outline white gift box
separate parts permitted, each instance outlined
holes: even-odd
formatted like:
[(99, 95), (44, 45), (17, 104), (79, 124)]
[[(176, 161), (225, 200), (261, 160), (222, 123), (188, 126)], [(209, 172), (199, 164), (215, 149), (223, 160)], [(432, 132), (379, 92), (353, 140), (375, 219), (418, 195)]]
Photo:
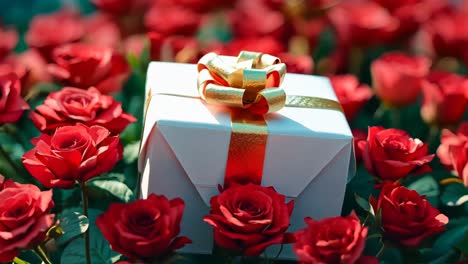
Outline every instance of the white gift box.
[[(170, 198), (181, 197), (186, 205), (181, 225), (181, 235), (189, 237), (194, 242), (182, 248), (180, 252), (211, 254), (213, 246), (212, 228), (201, 219), (210, 213), (210, 198), (218, 194), (218, 185), (223, 184), (231, 131), (231, 121), (229, 109), (221, 106), (208, 105), (198, 99), (170, 94), (197, 95), (197, 65), (159, 62), (152, 62), (148, 68), (146, 92), (151, 94), (151, 100), (148, 100), (139, 159), (139, 169), (142, 174), (141, 194), (144, 199), (151, 193), (162, 194)], [(317, 219), (340, 215), (348, 176), (354, 173), (354, 166), (352, 135), (344, 114), (337, 110), (285, 107), (279, 111), (265, 116), (269, 132), (267, 142), (262, 181), (262, 186), (272, 186), (280, 193), (296, 201), (288, 232), (293, 232), (305, 227), (304, 218), (308, 216)], [(282, 85), (287, 95), (296, 95), (316, 97), (337, 100), (330, 83), (327, 78), (314, 76), (287, 73)], [(285, 259), (295, 259), (291, 245), (285, 245), (280, 258)], [(279, 246), (271, 246), (267, 252), (269, 256), (274, 256), (278, 251)]]

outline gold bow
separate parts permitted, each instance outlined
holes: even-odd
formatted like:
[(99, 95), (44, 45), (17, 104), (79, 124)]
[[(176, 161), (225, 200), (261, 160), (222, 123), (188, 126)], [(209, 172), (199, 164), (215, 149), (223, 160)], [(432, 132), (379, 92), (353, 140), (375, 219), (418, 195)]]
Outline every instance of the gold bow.
[(286, 72), (286, 65), (281, 62), (279, 58), (266, 54), (246, 51), (241, 51), (235, 64), (229, 64), (219, 57), (214, 53), (209, 53), (202, 57), (198, 64), (198, 92), (202, 99), (208, 103), (213, 104), (218, 104), (237, 108), (248, 109), (249, 112), (262, 115), (267, 113), (276, 112), (286, 105), (286, 95), (283, 89), (279, 87), (281, 84)]

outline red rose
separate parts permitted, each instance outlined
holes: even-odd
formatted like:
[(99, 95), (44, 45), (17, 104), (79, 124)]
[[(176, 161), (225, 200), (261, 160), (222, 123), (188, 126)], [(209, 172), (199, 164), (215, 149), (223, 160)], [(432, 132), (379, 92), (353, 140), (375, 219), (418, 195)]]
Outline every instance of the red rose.
[(396, 181), (410, 174), (418, 174), (432, 171), (428, 164), (433, 159), (434, 155), (428, 155), (428, 146), (418, 139), (412, 139), (406, 131), (397, 129), (385, 129), (381, 127), (369, 127), (368, 131), (368, 135), (364, 150), (362, 154), (366, 169), (373, 175), (378, 177), (384, 181)]
[(456, 74), (445, 72), (432, 72), (427, 76), (426, 81), (422, 83), (423, 101), (421, 109), (421, 114), (425, 122), (429, 124), (435, 124), (441, 126), (452, 125), (457, 123), (461, 120), (468, 105), (468, 79)]
[(83, 42), (106, 47), (113, 48), (117, 49), (120, 45), (121, 37), (119, 27), (112, 19), (111, 17), (98, 13), (89, 16), (85, 18), (83, 22), (86, 30), (86, 33), (83, 38)]
[(353, 211), (348, 217), (333, 217), (324, 219), (319, 221), (308, 218), (304, 219), (308, 227), (298, 231), (296, 234), (297, 240), (293, 247), (294, 251), (298, 258), (299, 262), (304, 263), (325, 264), (330, 263), (353, 264), (357, 262), (363, 252), (368, 231), (368, 228), (362, 226), (359, 219)]
[(456, 174), (462, 181), (465, 186), (468, 187), (468, 142), (464, 142), (466, 143), (463, 145), (453, 145), (449, 147), (449, 152), (453, 167)]
[(351, 46), (369, 46), (384, 43), (393, 37), (398, 27), (399, 23), (386, 9), (372, 2), (365, 1), (361, 2), (344, 2), (331, 9), (328, 13), (328, 16), (337, 34), (339, 42), (347, 43)]
[(366, 132), (362, 130), (358, 129), (352, 129), (353, 139), (353, 144), (355, 153), (356, 161), (359, 162), (362, 160), (362, 154), (365, 148), (367, 136)]
[(154, 32), (150, 32), (148, 36), (150, 40), (150, 56), (152, 60), (165, 61), (172, 61), (188, 63), (196, 63), (200, 57), (199, 55), (200, 51), (199, 43), (197, 39), (192, 37), (178, 36), (170, 36), (166, 37), (162, 34)]
[(53, 133), (57, 127), (68, 125), (73, 125), (76, 123), (82, 123), (88, 126), (99, 125), (104, 127), (112, 133), (117, 134), (122, 132), (126, 128), (129, 123), (136, 121), (134, 117), (124, 112), (120, 103), (116, 101), (113, 97), (101, 94), (98, 90), (93, 87), (85, 90), (70, 87), (66, 87), (57, 92), (50, 93), (43, 103), (36, 108), (36, 112), (31, 112), (30, 117), (35, 126), (43, 133)]
[(386, 104), (394, 106), (404, 106), (415, 102), (419, 96), (422, 86), (423, 78), (428, 74), (430, 66), (430, 61), (423, 57), (412, 57), (399, 52), (391, 52), (385, 54), (373, 62), (372, 61), (371, 68), (372, 80), (374, 89), (377, 96)]
[(165, 36), (176, 35), (194, 36), (197, 31), (201, 20), (201, 15), (189, 9), (185, 8), (181, 6), (171, 6), (165, 7), (159, 6), (155, 6), (149, 10), (145, 16), (145, 24), (147, 28), (151, 31), (157, 32)]
[(16, 31), (12, 30), (4, 29), (0, 28), (0, 60), (3, 60), (6, 56), (10, 54), (10, 53), (15, 47), (18, 41), (18, 35)]
[(400, 39), (405, 39), (409, 37), (417, 31), (422, 23), (429, 19), (434, 13), (446, 7), (447, 3), (443, 3), (446, 1), (432, 0), (374, 0), (374, 1), (387, 9), (391, 14), (395, 18), (399, 21), (399, 25), (394, 37), (397, 42)]
[(96, 224), (110, 244), (112, 249), (132, 259), (149, 259), (162, 257), (166, 254), (178, 249), (192, 241), (186, 237), (176, 237), (180, 231), (180, 224), (185, 206), (183, 200), (178, 198), (169, 201), (165, 196), (159, 196), (154, 194), (150, 194), (147, 199), (141, 199), (128, 204), (115, 203), (110, 205), (108, 210), (97, 218)]
[(68, 11), (60, 11), (52, 14), (40, 15), (33, 18), (29, 26), (29, 29), (25, 36), (25, 40), (30, 47), (38, 49), (43, 57), (48, 61), (51, 59), (53, 49), (63, 44), (79, 41), (84, 36), (85, 28), (80, 18), (76, 13)]
[(14, 71), (21, 80), (22, 94), (24, 96), (28, 93), (33, 86), (39, 83), (44, 82), (50, 82), (53, 80), (47, 70), (47, 66), (46, 62), (36, 50), (30, 49), (20, 54), (12, 55), (5, 59), (6, 65), (0, 66), (0, 72), (3, 72), (3, 69), (9, 68), (9, 71)]
[(372, 91), (367, 85), (363, 84), (360, 85), (358, 79), (353, 75), (348, 74), (346, 75), (342, 75), (328, 76), (331, 82), (333, 88), (337, 96), (339, 101), (342, 106), (347, 119), (352, 120), (357, 114), (364, 105), (372, 96)]
[(49, 214), (54, 205), (52, 198), (52, 190), (42, 191), (37, 187), (33, 185), (16, 183), (11, 180), (4, 181), (4, 178), (0, 174), (0, 262), (11, 262), (14, 258), (18, 256), (20, 249), (29, 249), (35, 247), (45, 239), (45, 233), (54, 223), (55, 214)]
[(24, 110), (29, 109), (29, 106), (21, 96), (21, 88), (20, 81), (17, 75), (13, 73), (8, 73), (10, 74), (0, 75), (0, 124), (5, 123), (13, 123), (17, 121), (21, 116)]
[(381, 211), (381, 222), (385, 237), (394, 241), (399, 242), (402, 246), (413, 247), (418, 246), (425, 238), (433, 234), (439, 233), (445, 230), (444, 225), (448, 223), (448, 218), (431, 205), (424, 197), (419, 195), (416, 191), (408, 189), (402, 186), (396, 186), (392, 184), (385, 184), (382, 189), (378, 200), (371, 196), (370, 202), (375, 212)]
[(219, 246), (233, 250), (240, 251), (247, 256), (256, 256), (260, 254), (269, 246), (275, 244), (291, 243), (291, 236), (285, 233), (289, 226), (290, 217), (292, 213), (294, 202), (285, 203), (285, 196), (276, 192), (273, 187), (263, 187), (249, 183), (246, 185), (233, 184), (227, 189), (217, 196), (212, 197), (210, 215), (204, 217), (204, 221), (214, 227), (214, 240)]
[(436, 16), (425, 24), (424, 30), (427, 34), (432, 47), (437, 55), (441, 56), (462, 57), (468, 44), (468, 27), (466, 26), (468, 23), (468, 17), (466, 14), (459, 12), (453, 11), (451, 12), (445, 12)]
[(231, 15), (233, 33), (236, 37), (243, 38), (252, 38), (266, 36), (273, 37), (279, 39), (283, 38), (286, 31), (285, 17), (280, 11), (276, 11), (269, 8), (260, 0), (242, 0), (237, 2), (236, 8), (234, 10)]
[(107, 94), (120, 91), (130, 72), (130, 69), (124, 57), (110, 48), (98, 46), (90, 44), (77, 43), (62, 46), (54, 50), (53, 55), (53, 60), (55, 64), (49, 66), (49, 72), (57, 79), (65, 85), (86, 89), (92, 86), (96, 87), (102, 93)]
[(278, 56), (281, 58), (282, 62), (286, 64), (288, 72), (292, 73), (305, 74), (312, 74), (313, 68), (313, 60), (311, 56), (307, 55), (295, 55), (291, 53), (283, 53)]
[(32, 140), (34, 148), (28, 151), (23, 155), (22, 160), (25, 167), (31, 174), (35, 178), (46, 188), (72, 188), (75, 182), (85, 182), (94, 177), (111, 170), (117, 162), (121, 159), (123, 150), (118, 136), (111, 136), (109, 131), (105, 128), (100, 126), (94, 126), (88, 127), (82, 124), (77, 124), (74, 126), (66, 126), (58, 128), (52, 136), (45, 134), (41, 134), (41, 136)]
[(437, 150), (437, 155), (440, 160), (440, 162), (450, 170), (452, 170), (453, 166), (451, 158), (451, 155), (449, 151), (451, 146), (462, 146), (468, 143), (468, 122), (466, 121), (461, 123), (458, 129), (455, 133), (447, 129), (442, 130), (441, 137), (441, 143)]

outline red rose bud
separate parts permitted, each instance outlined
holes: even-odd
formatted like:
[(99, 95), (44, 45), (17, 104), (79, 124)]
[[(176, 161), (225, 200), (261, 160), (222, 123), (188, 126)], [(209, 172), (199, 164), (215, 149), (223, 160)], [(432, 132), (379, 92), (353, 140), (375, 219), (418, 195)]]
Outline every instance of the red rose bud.
[(16, 31), (14, 30), (8, 29), (4, 29), (0, 28), (0, 60), (3, 60), (6, 56), (10, 54), (15, 47), (18, 41), (18, 35)]
[(279, 57), (283, 63), (285, 63), (287, 67), (287, 71), (291, 73), (306, 74), (312, 74), (313, 70), (313, 60), (311, 56), (307, 55), (296, 55), (289, 53), (283, 53), (279, 55)]
[(377, 96), (387, 105), (400, 107), (414, 103), (417, 99), (421, 90), (424, 77), (428, 74), (430, 66), (430, 61), (423, 57), (412, 57), (399, 52), (391, 52), (385, 54), (376, 60), (371, 65), (371, 70), (373, 87)]
[(466, 121), (461, 123), (458, 129), (455, 133), (447, 129), (442, 130), (441, 137), (441, 143), (437, 150), (437, 155), (443, 165), (447, 167), (447, 169), (451, 170), (453, 169), (453, 165), (451, 157), (450, 148), (453, 146), (463, 146), (468, 144), (468, 122)]
[(214, 228), (214, 240), (220, 247), (242, 252), (243, 255), (250, 256), (255, 256), (259, 255), (269, 246), (275, 244), (291, 243), (293, 239), (289, 234), (285, 233), (289, 226), (290, 218), (294, 205), (293, 201), (286, 203), (285, 196), (276, 192), (273, 187), (263, 187), (249, 183), (246, 185), (233, 184), (227, 189), (217, 196), (214, 196), (211, 200), (211, 209), (210, 214), (202, 219)]
[(148, 46), (148, 38), (146, 34), (137, 34), (135, 35), (128, 36), (124, 41), (123, 44), (124, 53), (127, 55), (132, 53), (135, 57), (140, 58), (144, 49), (147, 44)]
[(465, 186), (468, 187), (468, 142), (464, 142), (466, 143), (462, 145), (453, 145), (449, 147), (449, 153), (452, 164), (453, 167), (456, 174), (462, 181)]
[(63, 84), (79, 88), (86, 89), (92, 86), (96, 87), (101, 93), (107, 94), (120, 91), (124, 83), (127, 79), (130, 73), (130, 69), (124, 57), (111, 48), (103, 47), (90, 44), (77, 43), (62, 46), (54, 50), (53, 55), (53, 60), (55, 64), (49, 65), (49, 72), (59, 81)]
[(196, 63), (199, 59), (200, 47), (197, 39), (192, 37), (178, 36), (170, 36), (166, 37), (162, 34), (155, 32), (149, 32), (148, 36), (150, 40), (150, 55), (152, 60), (165, 61), (172, 61), (188, 63)]
[(186, 237), (176, 237), (180, 232), (180, 224), (185, 206), (183, 200), (179, 198), (169, 200), (164, 196), (159, 196), (154, 194), (150, 194), (147, 199), (142, 199), (134, 201), (129, 204), (115, 203), (110, 205), (108, 210), (97, 218), (96, 225), (110, 244), (112, 249), (120, 253), (129, 258), (137, 260), (148, 259), (156, 259), (183, 247), (186, 244), (191, 243), (191, 240)]
[(300, 230), (296, 233), (297, 241), (294, 245), (293, 249), (300, 263), (315, 263), (319, 264), (332, 263), (338, 263), (355, 264), (361, 256), (364, 249), (366, 237), (368, 232), (368, 228), (362, 226), (359, 219), (353, 211), (349, 216), (343, 217), (332, 217), (317, 221), (310, 218), (304, 219), (308, 227)]
[(201, 21), (201, 15), (189, 9), (182, 6), (155, 6), (146, 13), (145, 18), (145, 24), (147, 28), (151, 31), (159, 33), (165, 36), (176, 35), (193, 36), (197, 31)]
[(22, 160), (25, 167), (31, 174), (35, 178), (46, 188), (72, 188), (76, 182), (85, 182), (103, 173), (110, 171), (114, 166), (122, 157), (123, 150), (118, 136), (111, 136), (109, 131), (105, 128), (100, 126), (93, 126), (89, 127), (82, 124), (77, 124), (73, 126), (58, 127), (53, 135), (41, 134), (41, 136), (32, 140), (34, 148), (28, 151), (23, 155)]
[(402, 186), (396, 186), (392, 184), (386, 184), (382, 189), (378, 200), (371, 196), (370, 201), (375, 213), (381, 211), (381, 222), (384, 233), (384, 237), (399, 243), (404, 246), (409, 247), (416, 247), (428, 236), (439, 233), (445, 230), (444, 226), (448, 223), (449, 219), (430, 204), (424, 197), (419, 195), (416, 191), (408, 189)]
[(358, 162), (360, 162), (362, 159), (362, 154), (365, 148), (367, 136), (366, 132), (362, 130), (358, 129), (352, 129), (353, 138), (353, 142), (356, 160)]
[(359, 84), (358, 79), (354, 76), (349, 74), (347, 75), (342, 75), (328, 76), (331, 82), (333, 88), (337, 96), (339, 101), (342, 106), (347, 119), (352, 120), (357, 114), (364, 105), (372, 96), (372, 91), (367, 85), (363, 84)]
[(21, 88), (20, 81), (17, 75), (13, 73), (7, 73), (9, 74), (0, 75), (0, 124), (9, 123), (15, 123), (21, 116), (24, 110), (29, 109), (29, 106), (21, 96)]
[(38, 105), (35, 112), (31, 112), (30, 117), (35, 126), (42, 132), (50, 134), (54, 132), (56, 128), (77, 123), (82, 123), (88, 126), (99, 125), (104, 127), (112, 133), (115, 134), (121, 133), (129, 124), (136, 121), (134, 117), (122, 110), (122, 105), (111, 96), (103, 95), (96, 89), (92, 87), (87, 90), (84, 90), (70, 87), (66, 87), (57, 92), (50, 93), (42, 105)]
[(42, 56), (48, 61), (50, 61), (52, 56), (52, 52), (54, 48), (64, 44), (78, 41), (85, 35), (85, 28), (81, 19), (75, 12), (67, 11), (60, 11), (52, 14), (40, 15), (33, 18), (29, 25), (29, 29), (26, 33), (25, 38), (27, 44), (32, 48), (38, 49)]
[(379, 178), (383, 181), (396, 181), (411, 174), (418, 174), (430, 172), (429, 162), (433, 159), (434, 155), (428, 155), (428, 146), (416, 138), (412, 139), (406, 131), (397, 129), (385, 129), (381, 127), (369, 127), (368, 131), (368, 135), (364, 150), (362, 154), (365, 166), (369, 173)]
[(426, 81), (422, 83), (423, 100), (422, 104), (421, 113), (423, 119), (426, 123), (440, 126), (444, 126), (456, 124), (461, 120), (468, 105), (468, 79), (462, 76), (456, 74), (445, 72), (432, 72), (427, 76)]
[(369, 1), (353, 2), (344, 1), (328, 12), (328, 16), (334, 28), (337, 33), (339, 42), (348, 43), (348, 46), (355, 46), (364, 47), (384, 43), (393, 37), (398, 27), (399, 23), (389, 12), (379, 5)]
[(22, 184), (14, 182), (11, 180), (4, 181), (4, 177), (0, 175), (0, 262), (10, 262), (19, 255), (19, 250), (24, 249), (31, 249), (44, 241), (46, 232), (54, 223), (55, 214), (49, 214), (54, 205), (52, 198), (52, 190), (42, 191), (37, 187), (31, 184)]

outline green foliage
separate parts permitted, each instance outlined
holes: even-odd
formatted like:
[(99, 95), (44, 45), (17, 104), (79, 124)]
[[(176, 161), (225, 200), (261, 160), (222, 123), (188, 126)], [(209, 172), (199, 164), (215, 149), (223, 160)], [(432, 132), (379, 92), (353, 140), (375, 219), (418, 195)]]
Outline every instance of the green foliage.
[(79, 212), (77, 212), (78, 208), (71, 208), (63, 211), (58, 217), (61, 229), (63, 230), (64, 234), (56, 239), (57, 246), (63, 245), (67, 243), (71, 240), (82, 234), (88, 230), (89, 226), (89, 221), (87, 217), (83, 215)]
[[(118, 253), (111, 250), (109, 244), (102, 235), (95, 225), (95, 221), (98, 215), (102, 214), (102, 211), (91, 209), (89, 212), (90, 225), (89, 230), (90, 234), (91, 252), (92, 263), (112, 264), (120, 259), (121, 255)], [(86, 263), (85, 252), (84, 248), (85, 242), (83, 238), (78, 238), (67, 245), (63, 251), (60, 263), (65, 264), (82, 263)]]

